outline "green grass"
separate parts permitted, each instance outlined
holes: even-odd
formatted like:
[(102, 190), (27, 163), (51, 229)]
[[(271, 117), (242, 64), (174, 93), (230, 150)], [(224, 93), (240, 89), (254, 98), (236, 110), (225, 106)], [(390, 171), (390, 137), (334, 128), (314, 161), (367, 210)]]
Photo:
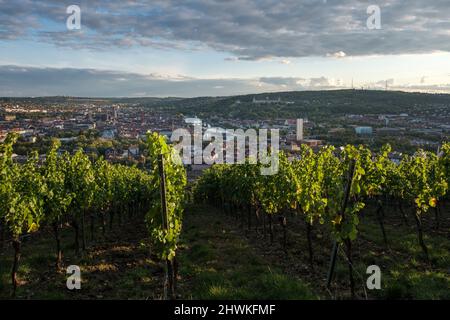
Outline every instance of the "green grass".
[(240, 234), (233, 233), (232, 229), (223, 224), (216, 212), (211, 212), (200, 206), (189, 210), (185, 216), (185, 222), (186, 228), (182, 238), (182, 248), (179, 255), (181, 268), (180, 272), (182, 277), (190, 279), (184, 286), (183, 290), (186, 296), (195, 299), (314, 299), (319, 297), (312, 292), (309, 286), (299, 279), (287, 276), (276, 268), (271, 268), (265, 260), (259, 257)]
[[(108, 234), (106, 239), (101, 238), (101, 233), (97, 232), (97, 241), (89, 244), (88, 249), (79, 256), (75, 256), (73, 250), (73, 232), (71, 228), (66, 228), (61, 232), (64, 263), (65, 267), (72, 264), (80, 266), (82, 279), (81, 290), (69, 291), (66, 286), (67, 275), (64, 270), (56, 272), (54, 267), (55, 259), (55, 244), (51, 233), (42, 232), (38, 238), (23, 241), (21, 258), (18, 273), (19, 284), (16, 295), (18, 299), (146, 299), (160, 298), (163, 284), (163, 270), (160, 262), (153, 260), (147, 238), (147, 231), (142, 221), (135, 221), (116, 227)], [(0, 299), (10, 298), (11, 290), (11, 269), (13, 258), (13, 250), (8, 246), (0, 254)]]
[[(279, 229), (273, 246), (255, 234), (245, 236), (246, 232), (239, 228), (239, 222), (209, 207), (201, 206), (191, 206), (186, 209), (178, 255), (179, 265), (178, 295), (185, 299), (327, 299), (331, 297), (323, 287), (328, 266), (331, 239), (324, 237), (314, 238), (315, 270), (309, 270), (307, 256), (304, 251), (306, 244), (303, 225), (290, 218), (288, 226), (288, 252), (284, 253), (280, 248)], [(121, 227), (117, 226), (103, 239), (98, 238), (79, 258), (73, 254), (73, 231), (68, 227), (61, 233), (65, 265), (73, 264), (80, 265), (82, 272), (82, 290), (73, 292), (66, 289), (66, 272), (56, 273), (54, 269), (54, 240), (52, 234), (44, 232), (37, 238), (24, 241), (18, 275), (20, 282), (17, 293), (18, 299), (161, 299), (163, 287), (164, 265), (153, 256), (145, 225), (139, 220)], [(425, 242), (429, 250), (430, 263), (426, 262), (416, 237), (415, 226), (398, 226), (387, 220), (385, 227), (390, 247), (385, 247), (378, 223), (369, 215), (361, 219), (358, 237), (353, 246), (356, 289), (358, 297), (363, 298), (367, 266), (375, 264), (381, 268), (381, 290), (366, 290), (369, 299), (450, 299), (450, 244), (448, 227), (437, 233), (427, 229), (425, 233)], [(340, 299), (349, 299), (348, 266), (341, 250), (337, 261), (333, 286), (333, 297)], [(10, 298), (11, 280), (10, 276), (13, 254), (9, 245), (0, 254), (0, 299)], [(316, 226), (316, 233), (323, 232)]]
[[(430, 236), (429, 232), (425, 233), (424, 240), (430, 254), (430, 264), (426, 261), (421, 248), (418, 243), (417, 236), (414, 226), (397, 226), (385, 225), (389, 248), (381, 255), (374, 255), (374, 252), (365, 252), (362, 257), (362, 261), (380, 265), (382, 272), (382, 290), (372, 292), (378, 299), (450, 299), (450, 239), (437, 235)], [(384, 247), (382, 235), (378, 224), (367, 219), (360, 226), (360, 231), (364, 238), (372, 241), (380, 247)]]

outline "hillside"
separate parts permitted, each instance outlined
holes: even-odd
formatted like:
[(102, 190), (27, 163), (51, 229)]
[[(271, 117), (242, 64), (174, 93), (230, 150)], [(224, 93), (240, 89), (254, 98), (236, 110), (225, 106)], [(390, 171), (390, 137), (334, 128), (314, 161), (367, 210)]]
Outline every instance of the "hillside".
[[(328, 91), (299, 91), (268, 93), (221, 97), (178, 98), (174, 97), (160, 98), (147, 97), (137, 98), (98, 98), (62, 97), (12, 98), (0, 98), (0, 101), (12, 103), (29, 102), (44, 104), (65, 103), (69, 104), (78, 103), (109, 104), (117, 103), (144, 106), (151, 108), (170, 110), (188, 115), (196, 115), (203, 118), (218, 117), (253, 119), (295, 118), (306, 114), (311, 117), (320, 116), (350, 114), (398, 114), (404, 112), (424, 111), (428, 110), (435, 111), (441, 109), (450, 110), (450, 95), (444, 94), (411, 93), (398, 91), (352, 90), (330, 90)], [(275, 100), (280, 99), (282, 103), (264, 104), (252, 103), (254, 98), (258, 100)]]

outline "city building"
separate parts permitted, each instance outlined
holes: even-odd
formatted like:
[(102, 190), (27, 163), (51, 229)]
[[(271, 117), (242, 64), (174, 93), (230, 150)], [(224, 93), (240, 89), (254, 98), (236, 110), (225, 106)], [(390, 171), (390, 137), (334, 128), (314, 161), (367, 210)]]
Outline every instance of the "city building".
[(303, 140), (303, 119), (297, 119), (296, 133), (296, 137), (297, 141), (299, 141)]
[(355, 127), (355, 130), (356, 134), (361, 135), (372, 135), (373, 133), (373, 128), (371, 127), (365, 126), (361, 126), (359, 127)]

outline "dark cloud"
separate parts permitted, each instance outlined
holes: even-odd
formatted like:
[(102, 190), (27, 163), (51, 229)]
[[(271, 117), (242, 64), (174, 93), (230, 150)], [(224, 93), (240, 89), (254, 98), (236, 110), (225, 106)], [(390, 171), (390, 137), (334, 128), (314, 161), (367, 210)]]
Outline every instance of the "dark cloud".
[(44, 96), (59, 95), (105, 97), (130, 96), (174, 96), (187, 97), (202, 96), (206, 91), (210, 95), (232, 95), (276, 91), (322, 89), (338, 88), (331, 86), (327, 78), (309, 79), (284, 77), (269, 77), (249, 79), (202, 79), (179, 76), (175, 78), (166, 77), (155, 74), (146, 75), (122, 72), (91, 69), (57, 68), (45, 68), (27, 67), (11, 65), (12, 66), (0, 66), (0, 96)]
[[(131, 97), (148, 96), (161, 97), (170, 96), (187, 97), (204, 96), (206, 91), (210, 96), (221, 96), (282, 91), (318, 90), (324, 90), (349, 88), (337, 80), (324, 77), (312, 78), (288, 77), (265, 77), (250, 79), (203, 79), (181, 76), (171, 77), (154, 74), (145, 75), (125, 72), (90, 69), (60, 68), (40, 68), (11, 65), (9, 66), (0, 66), (0, 96), (51, 96), (60, 95), (94, 97)], [(384, 89), (387, 81), (389, 89), (394, 90), (438, 92), (445, 93), (450, 92), (450, 84), (434, 85), (417, 84), (413, 85), (394, 85), (394, 79), (376, 81), (363, 86), (367, 89)]]
[[(249, 60), (272, 57), (334, 56), (338, 57), (377, 54), (423, 53), (435, 51), (450, 51), (450, 0), (379, 0), (375, 1), (343, 0), (282, 0), (190, 0), (186, 1), (168, 0), (132, 0), (124, 1), (88, 0), (78, 1), (82, 11), (82, 32), (65, 31), (66, 7), (72, 3), (54, 0), (33, 1), (29, 0), (0, 0), (0, 39), (7, 40), (30, 37), (64, 46), (97, 50), (111, 47), (146, 46), (160, 48), (181, 48), (193, 50), (204, 46), (228, 53), (243, 60)], [(380, 5), (382, 30), (370, 30), (366, 28), (367, 7), (373, 4)]]
[(90, 69), (77, 69), (65, 68), (61, 69), (12, 66), (0, 66), (0, 96), (36, 96), (63, 95), (105, 97), (124, 96), (178, 96), (187, 97), (203, 95), (205, 91), (218, 95), (226, 95), (262, 91), (268, 87), (257, 87), (258, 81), (235, 79), (196, 79), (185, 77), (169, 78), (156, 75), (147, 75)]

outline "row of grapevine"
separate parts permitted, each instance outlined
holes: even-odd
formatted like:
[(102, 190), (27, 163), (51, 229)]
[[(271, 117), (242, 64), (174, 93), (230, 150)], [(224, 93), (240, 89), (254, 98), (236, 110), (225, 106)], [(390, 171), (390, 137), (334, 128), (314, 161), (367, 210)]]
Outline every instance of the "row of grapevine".
[[(445, 197), (448, 190), (449, 182), (450, 144), (443, 145), (439, 154), (419, 150), (412, 156), (404, 156), (399, 165), (388, 159), (391, 149), (389, 145), (384, 146), (378, 153), (374, 153), (365, 146), (356, 147), (351, 145), (338, 149), (328, 145), (315, 152), (303, 144), (299, 156), (290, 160), (283, 152), (279, 152), (279, 169), (276, 175), (260, 175), (260, 164), (229, 165), (225, 164), (215, 165), (206, 171), (197, 182), (194, 193), (197, 200), (209, 203), (220, 207), (225, 211), (247, 213), (250, 230), (251, 216), (255, 215), (258, 223), (262, 216), (266, 233), (266, 216), (268, 221), (268, 232), (273, 242), (273, 222), (275, 214), (280, 220), (284, 231), (284, 247), (286, 243), (286, 213), (291, 212), (305, 220), (311, 268), (313, 267), (313, 254), (311, 241), (311, 227), (318, 223), (324, 226), (338, 245), (343, 244), (346, 250), (352, 294), (354, 289), (352, 266), (352, 241), (357, 238), (360, 213), (369, 202), (375, 202), (378, 207), (376, 212), (386, 240), (381, 212), (383, 199), (388, 196), (402, 202), (406, 202), (415, 208), (414, 217), (416, 222), (419, 242), (428, 260), (428, 253), (424, 243), (421, 225), (421, 217), (432, 207), (438, 209), (439, 201)], [(243, 213), (240, 218), (245, 219)]]
[(148, 136), (149, 154), (150, 167), (159, 169), (159, 174), (154, 174), (151, 176), (150, 183), (152, 190), (158, 190), (162, 201), (153, 201), (146, 217), (153, 245), (160, 254), (160, 258), (166, 260), (166, 269), (165, 298), (175, 299), (175, 291), (178, 268), (176, 257), (177, 244), (181, 231), (182, 224), (183, 206), (185, 202), (185, 192), (187, 181), (186, 172), (179, 156), (171, 146), (167, 145), (164, 137), (154, 133)]
[(22, 238), (47, 226), (52, 228), (56, 244), (56, 269), (60, 270), (62, 262), (62, 255), (60, 235), (61, 228), (65, 225), (70, 225), (75, 231), (74, 247), (77, 254), (86, 249), (88, 234), (87, 220), (90, 221), (90, 241), (95, 239), (95, 222), (100, 220), (103, 236), (107, 230), (106, 222), (109, 215), (110, 230), (115, 218), (121, 224), (126, 214), (129, 218), (138, 213), (144, 213), (154, 249), (161, 259), (174, 260), (176, 247), (181, 228), (184, 188), (186, 181), (183, 167), (169, 160), (164, 168), (168, 187), (167, 192), (167, 205), (170, 209), (167, 214), (170, 222), (169, 228), (164, 227), (160, 218), (161, 206), (158, 168), (155, 159), (157, 155), (165, 153), (167, 158), (172, 148), (167, 145), (164, 139), (155, 132), (147, 136), (147, 144), (150, 155), (151, 169), (148, 173), (137, 168), (111, 164), (103, 159), (92, 162), (82, 150), (77, 151), (74, 155), (57, 153), (61, 143), (55, 139), (43, 162), (39, 162), (39, 156), (35, 153), (30, 156), (25, 164), (18, 164), (12, 160), (13, 146), (18, 136), (11, 133), (0, 147), (0, 224), (2, 239), (10, 237), (15, 253), (11, 276), (14, 295), (17, 287), (17, 272), (20, 258)]

